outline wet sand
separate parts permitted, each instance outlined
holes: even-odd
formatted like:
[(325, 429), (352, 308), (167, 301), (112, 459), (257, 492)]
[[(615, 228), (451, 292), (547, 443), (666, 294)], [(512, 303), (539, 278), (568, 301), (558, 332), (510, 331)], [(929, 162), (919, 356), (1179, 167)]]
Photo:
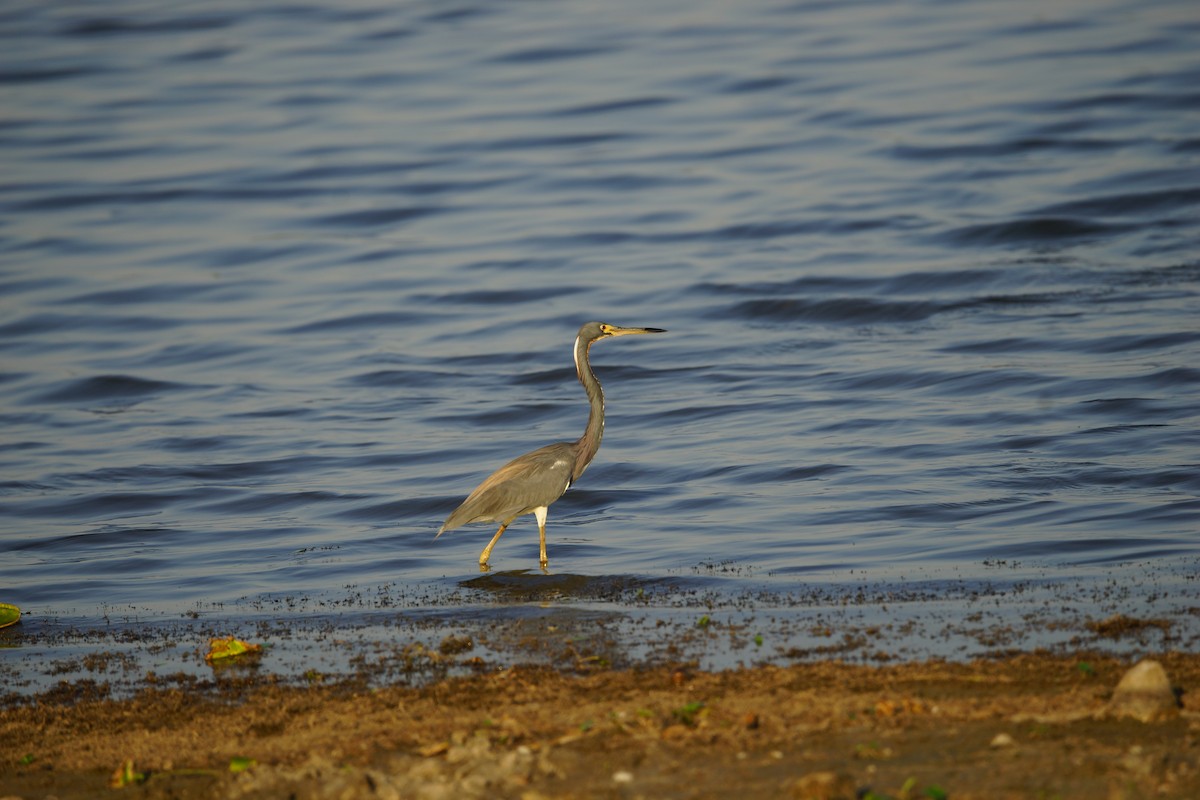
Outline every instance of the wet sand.
[[(827, 661), (704, 672), (684, 663), (614, 669), (584, 658), (569, 668), (541, 666), (488, 667), (418, 685), (379, 685), (365, 673), (332, 681), (313, 675), (298, 685), (254, 669), (217, 670), (211, 680), (149, 676), (132, 696), (110, 697), (106, 684), (77, 679), (35, 696), (7, 696), (0, 720), (0, 797), (277, 798), (702, 798), (706, 797), (1091, 798), (1200, 797), (1200, 655), (1182, 652), (1157, 653), (1174, 689), (1172, 706), (1150, 723), (1106, 713), (1115, 688), (1134, 659), (1091, 653), (1025, 652), (961, 663), (935, 660), (878, 666)], [(430, 658), (459, 659), (452, 639)]]
[[(798, 598), (794, 604), (631, 586), (574, 587), (569, 578), (490, 577), (488, 602), (465, 603), (463, 596), (345, 599), (337, 613), (319, 614), (328, 598), (234, 613), (105, 619), (104, 627), (32, 614), (0, 633), (0, 798), (311, 798), (805, 798), (1200, 798), (1200, 616), (1183, 595), (1151, 617), (1116, 612), (1128, 599), (1116, 586), (1109, 595), (1056, 584), (1043, 592), (998, 590), (910, 597), (891, 592)], [(1131, 667), (1149, 658), (1165, 667), (1147, 721), (1126, 716), (1118, 686)], [(258, 654), (206, 663), (209, 640), (234, 633), (264, 647)]]

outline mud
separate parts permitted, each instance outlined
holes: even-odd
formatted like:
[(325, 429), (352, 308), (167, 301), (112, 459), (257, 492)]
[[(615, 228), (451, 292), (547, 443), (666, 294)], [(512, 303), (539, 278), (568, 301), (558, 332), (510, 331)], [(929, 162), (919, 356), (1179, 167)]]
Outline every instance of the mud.
[[(812, 797), (973, 798), (1086, 797), (1200, 797), (1200, 655), (1159, 654), (1178, 699), (1171, 713), (1152, 725), (1104, 713), (1128, 660), (1083, 653), (1067, 656), (1031, 653), (959, 664), (943, 661), (876, 666), (829, 661), (706, 672), (683, 665), (579, 671), (539, 667), (514, 667), (414, 686), (377, 686), (363, 679), (282, 686), (268, 675), (227, 672), (206, 683), (148, 684), (131, 697), (111, 700), (95, 681), (64, 685), (35, 697), (9, 696), (0, 725), (0, 785), (14, 797), (249, 798), (594, 798)], [(126, 786), (111, 787), (123, 771)]]
[[(1200, 798), (1200, 610), (1185, 591), (1138, 606), (1120, 585), (964, 587), (960, 590), (818, 593), (797, 599), (661, 589), (652, 584), (598, 586), (569, 577), (539, 578), (514, 573), (476, 579), (464, 590), (439, 597), (350, 596), (330, 613), (328, 599), (287, 598), (247, 609), (203, 609), (167, 618), (130, 609), (104, 617), (102, 626), (31, 614), (0, 635), (0, 798), (388, 798), (895, 798)], [(1168, 687), (1113, 700), (1123, 674), (1146, 657), (1161, 663)], [(254, 655), (206, 663), (207, 641), (232, 634), (264, 647)]]

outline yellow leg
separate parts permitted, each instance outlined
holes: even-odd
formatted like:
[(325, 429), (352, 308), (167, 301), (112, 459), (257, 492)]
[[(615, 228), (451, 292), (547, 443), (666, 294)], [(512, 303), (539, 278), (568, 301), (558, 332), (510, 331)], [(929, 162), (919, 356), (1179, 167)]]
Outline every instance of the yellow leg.
[(479, 560), (481, 569), (486, 568), (492, 550), (501, 536), (505, 531), (509, 524), (509, 522), (502, 524), (496, 533), (481, 553)]
[(534, 509), (534, 513), (539, 527), (540, 563), (542, 570), (546, 571), (548, 567), (548, 560), (546, 546), (545, 526), (548, 508), (544, 506)]

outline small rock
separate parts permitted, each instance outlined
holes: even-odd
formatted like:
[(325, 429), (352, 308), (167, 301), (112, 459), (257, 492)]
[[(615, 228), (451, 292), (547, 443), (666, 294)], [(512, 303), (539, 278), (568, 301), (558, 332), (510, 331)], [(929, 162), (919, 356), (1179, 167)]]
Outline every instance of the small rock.
[(794, 800), (854, 800), (858, 795), (854, 780), (847, 774), (829, 771), (808, 773), (792, 782), (789, 788), (790, 797)]
[(666, 741), (679, 741), (689, 737), (690, 729), (681, 724), (671, 724), (662, 730), (661, 734), (661, 738)]
[(990, 746), (994, 748), (1005, 748), (1014, 746), (1016, 743), (1012, 736), (1004, 732), (1000, 732), (990, 741)]
[(438, 742), (423, 746), (417, 749), (417, 754), (425, 758), (441, 755), (447, 752), (450, 746), (448, 742)]
[(633, 774), (626, 770), (619, 770), (613, 774), (612, 779), (615, 784), (626, 785), (632, 783), (634, 778)]
[(1129, 717), (1144, 722), (1160, 721), (1179, 715), (1178, 701), (1165, 671), (1159, 662), (1147, 659), (1140, 662), (1126, 672), (1120, 681), (1103, 713), (1104, 716), (1120, 718)]
[(1148, 756), (1140, 745), (1134, 745), (1116, 762), (1125, 772), (1144, 780), (1149, 780), (1155, 770), (1155, 761)]

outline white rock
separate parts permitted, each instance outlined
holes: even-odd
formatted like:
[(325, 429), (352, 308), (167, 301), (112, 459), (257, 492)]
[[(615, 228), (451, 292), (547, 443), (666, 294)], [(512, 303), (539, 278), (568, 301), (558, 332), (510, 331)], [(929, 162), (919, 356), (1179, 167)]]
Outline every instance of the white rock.
[(1159, 662), (1147, 659), (1140, 662), (1126, 672), (1120, 681), (1104, 712), (1105, 716), (1120, 718), (1127, 717), (1146, 722), (1159, 721), (1176, 716), (1179, 712), (1177, 699), (1165, 670)]
[(1000, 732), (990, 741), (990, 746), (994, 748), (1004, 748), (1014, 746), (1016, 743), (1012, 736), (1004, 732)]

